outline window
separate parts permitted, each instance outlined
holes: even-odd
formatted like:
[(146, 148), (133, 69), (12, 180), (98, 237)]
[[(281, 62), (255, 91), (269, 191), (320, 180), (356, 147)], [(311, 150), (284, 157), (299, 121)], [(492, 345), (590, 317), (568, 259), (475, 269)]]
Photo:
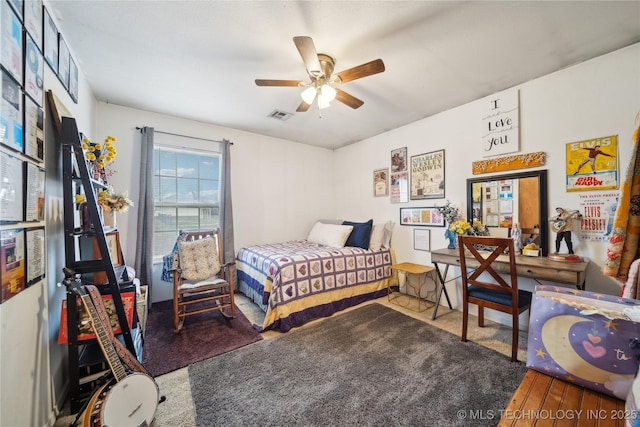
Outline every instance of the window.
[(201, 230), (219, 227), (221, 171), (222, 154), (218, 151), (204, 151), (181, 147), (173, 147), (156, 144), (154, 152), (154, 258), (159, 258), (171, 252), (179, 230)]

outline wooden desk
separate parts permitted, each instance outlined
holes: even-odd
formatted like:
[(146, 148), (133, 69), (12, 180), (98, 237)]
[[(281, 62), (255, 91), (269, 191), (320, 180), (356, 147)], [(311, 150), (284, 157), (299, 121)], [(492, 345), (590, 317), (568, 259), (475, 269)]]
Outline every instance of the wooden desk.
[[(405, 262), (406, 263), (395, 264), (390, 266), (391, 270), (393, 270), (405, 273), (406, 285), (412, 287), (416, 294), (417, 309), (413, 310), (408, 304), (404, 307), (414, 311), (421, 312), (427, 309), (426, 303), (423, 309), (421, 309), (421, 304), (425, 301), (421, 295), (421, 291), (422, 285), (426, 283), (427, 273), (436, 269), (433, 267), (413, 263)], [(398, 305), (404, 306), (403, 305), (398, 303), (396, 299), (400, 296), (400, 292), (394, 296), (395, 292), (391, 291), (390, 285), (388, 285), (388, 300)], [(419, 277), (417, 284), (412, 284), (410, 278), (411, 275), (415, 275)], [(420, 280), (421, 277), (424, 280)]]
[[(537, 281), (542, 280), (573, 285), (583, 290), (585, 282), (588, 262), (584, 261), (578, 262), (569, 262), (555, 261), (540, 257), (516, 256), (516, 263), (517, 276), (525, 278), (529, 278)], [(432, 318), (435, 319), (442, 293), (444, 293), (451, 309), (451, 304), (444, 284), (457, 278), (446, 280), (449, 265), (460, 266), (460, 255), (458, 249), (444, 249), (432, 250), (431, 258), (436, 270), (441, 287), (436, 300), (436, 305)], [(502, 255), (496, 259), (492, 265), (497, 272), (507, 274), (509, 273), (509, 259), (507, 255)], [(470, 268), (476, 268), (480, 263), (470, 254), (466, 259), (466, 265)], [(445, 269), (441, 272), (440, 265), (444, 265)]]

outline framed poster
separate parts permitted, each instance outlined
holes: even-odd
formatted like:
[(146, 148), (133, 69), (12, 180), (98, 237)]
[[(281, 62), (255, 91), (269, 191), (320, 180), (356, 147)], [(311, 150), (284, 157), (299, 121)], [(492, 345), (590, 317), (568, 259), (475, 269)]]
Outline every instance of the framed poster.
[(14, 10), (8, 7), (0, 7), (0, 63), (14, 79), (22, 84), (23, 74), (23, 40), (22, 25)]
[(374, 196), (376, 197), (389, 196), (389, 177), (388, 169), (382, 169), (374, 170), (373, 175), (373, 182)]
[(69, 60), (70, 61), (69, 80), (69, 92), (70, 96), (74, 102), (74, 103), (78, 104), (78, 69), (74, 60), (71, 56)]
[(44, 120), (43, 109), (34, 102), (29, 96), (25, 96), (25, 130), (24, 134), (25, 140), (25, 155), (41, 163), (44, 161)]
[(42, 54), (31, 37), (27, 34), (25, 45), (25, 78), (24, 85), (25, 93), (31, 96), (39, 106), (42, 106), (43, 100), (44, 59)]
[(0, 223), (9, 222), (18, 222), (23, 221), (23, 184), (24, 186), (22, 160), (0, 151)]
[(43, 25), (44, 31), (44, 58), (52, 70), (57, 74), (58, 70), (58, 30), (47, 9), (43, 7), (44, 13), (44, 21)]
[(0, 105), (0, 143), (22, 153), (24, 149), (23, 120), (23, 112), (22, 108), (23, 98), (19, 85), (6, 73), (2, 71), (2, 81)]
[(45, 209), (45, 170), (30, 162), (26, 162), (26, 176), (25, 207), (25, 221), (44, 221), (45, 217), (44, 211)]
[(2, 291), (0, 301), (1, 303), (6, 301), (25, 289), (24, 233), (23, 229), (12, 229), (10, 230), (4, 230), (0, 231), (0, 272)]
[(65, 89), (69, 90), (70, 64), (70, 52), (67, 44), (62, 34), (58, 34), (59, 39), (58, 50), (58, 76), (63, 85)]
[(566, 190), (570, 192), (618, 189), (618, 180), (617, 135), (613, 135), (581, 141), (566, 144)]
[(26, 31), (33, 39), (35, 43), (42, 52), (43, 48), (43, 4), (42, 0), (29, 0), (25, 2), (24, 9), (24, 26)]
[(443, 216), (436, 207), (410, 207), (406, 208), (400, 208), (400, 225), (421, 226), (430, 226), (445, 227), (445, 221)]
[(411, 157), (410, 167), (411, 175), (411, 185), (410, 200), (445, 198), (445, 175), (444, 150), (440, 150)]
[(391, 203), (404, 203), (408, 202), (408, 171), (400, 172), (391, 173), (390, 176), (391, 183), (390, 188), (390, 199)]
[(391, 151), (391, 172), (394, 173), (399, 172), (403, 172), (407, 170), (407, 147), (395, 149)]
[(26, 238), (26, 285), (27, 287), (41, 280), (45, 277), (46, 262), (45, 253), (45, 230), (43, 226), (42, 228), (36, 228), (26, 229), (25, 240)]
[(414, 250), (430, 251), (430, 229), (414, 229)]

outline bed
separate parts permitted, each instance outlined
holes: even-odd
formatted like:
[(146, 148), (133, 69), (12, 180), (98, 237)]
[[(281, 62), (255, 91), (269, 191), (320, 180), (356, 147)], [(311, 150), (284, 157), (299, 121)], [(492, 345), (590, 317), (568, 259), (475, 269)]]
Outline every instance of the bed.
[[(360, 246), (347, 238), (360, 230), (359, 225), (368, 223), (355, 223), (344, 242), (341, 237), (336, 240), (331, 238), (335, 224), (316, 223), (307, 239), (253, 246), (240, 249), (237, 256), (238, 289), (266, 312), (263, 325), (256, 325), (259, 330), (278, 330), (283, 332), (316, 318), (328, 316), (336, 312), (372, 299), (386, 295), (388, 286), (397, 287), (397, 281), (389, 268), (395, 261), (395, 256), (390, 244), (392, 223), (380, 224), (380, 230), (369, 224), (369, 233), (360, 236)], [(381, 230), (384, 237), (377, 243)]]

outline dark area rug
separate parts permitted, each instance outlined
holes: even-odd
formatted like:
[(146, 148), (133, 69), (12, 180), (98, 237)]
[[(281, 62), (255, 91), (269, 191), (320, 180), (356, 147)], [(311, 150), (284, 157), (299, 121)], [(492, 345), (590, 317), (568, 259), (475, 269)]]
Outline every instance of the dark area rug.
[(254, 329), (251, 323), (236, 306), (236, 317), (232, 319), (226, 319), (217, 311), (198, 314), (187, 318), (180, 332), (174, 332), (173, 321), (173, 301), (164, 301), (158, 303), (154, 303), (149, 313), (146, 326), (143, 360), (143, 364), (153, 377), (164, 374), (208, 358), (219, 355), (257, 341), (262, 340), (262, 336)]
[(306, 327), (188, 366), (197, 425), (314, 426), (496, 426), (504, 408), (526, 372), (526, 365), (521, 362), (511, 363), (509, 357), (471, 342), (464, 343), (456, 336), (379, 304), (371, 304)]

